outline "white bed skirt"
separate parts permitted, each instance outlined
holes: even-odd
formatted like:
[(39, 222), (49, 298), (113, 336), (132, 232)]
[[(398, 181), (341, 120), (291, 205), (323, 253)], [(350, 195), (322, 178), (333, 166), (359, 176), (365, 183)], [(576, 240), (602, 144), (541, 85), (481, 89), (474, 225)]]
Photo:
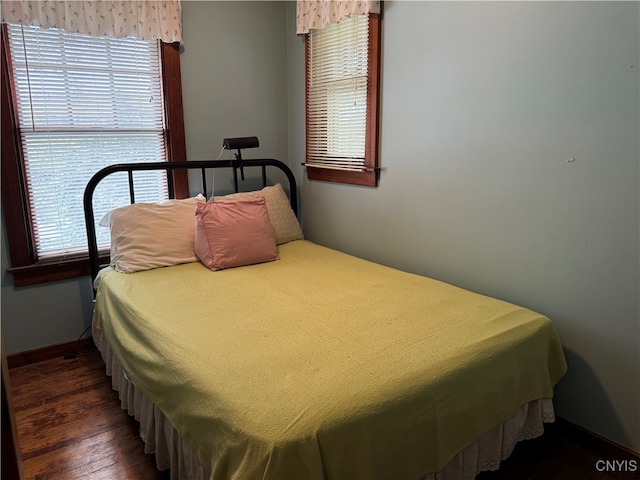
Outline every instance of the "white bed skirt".
[[(140, 434), (145, 446), (144, 451), (148, 454), (155, 454), (157, 468), (162, 471), (170, 469), (170, 480), (208, 480), (209, 475), (190, 446), (183, 440), (163, 413), (142, 393), (129, 381), (112, 351), (101, 329), (93, 327), (93, 339), (106, 365), (106, 374), (111, 376), (112, 388), (118, 392), (122, 407), (140, 423)], [(515, 415), (487, 433), (477, 442), (460, 451), (439, 473), (429, 473), (423, 476), (421, 480), (473, 480), (479, 472), (498, 469), (501, 461), (509, 457), (518, 441), (538, 437), (543, 433), (543, 424), (553, 422), (555, 418), (552, 399), (543, 398), (525, 404), (516, 411)]]

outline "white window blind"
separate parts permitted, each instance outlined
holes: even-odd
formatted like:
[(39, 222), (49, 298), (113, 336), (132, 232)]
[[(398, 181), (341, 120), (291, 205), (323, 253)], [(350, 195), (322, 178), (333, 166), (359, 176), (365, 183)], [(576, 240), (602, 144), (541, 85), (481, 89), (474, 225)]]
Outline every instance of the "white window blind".
[(332, 24), (321, 30), (313, 30), (309, 35), (309, 62), (307, 74), (307, 153), (306, 164), (309, 166), (361, 171), (365, 169), (365, 148), (367, 112), (368, 15), (354, 15), (343, 20), (337, 24)]
[[(87, 182), (94, 173), (105, 166), (115, 163), (166, 161), (162, 88), (158, 42), (67, 33), (61, 30), (9, 24), (8, 29), (14, 82), (24, 161), (24, 171), (38, 260), (84, 252), (87, 248), (83, 209), (83, 193)], [(125, 174), (111, 175), (96, 191), (94, 205), (97, 221), (110, 209), (129, 203), (129, 189)], [(161, 172), (143, 173), (135, 173), (136, 201), (158, 201), (167, 197), (166, 176)], [(100, 247), (109, 247), (109, 229), (97, 228)]]

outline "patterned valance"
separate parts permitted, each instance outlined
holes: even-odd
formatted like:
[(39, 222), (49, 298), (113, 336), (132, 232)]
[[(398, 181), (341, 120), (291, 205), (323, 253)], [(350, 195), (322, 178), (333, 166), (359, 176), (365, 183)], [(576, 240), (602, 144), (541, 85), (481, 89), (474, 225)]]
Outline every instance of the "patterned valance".
[(332, 23), (338, 23), (344, 18), (351, 15), (360, 15), (372, 13), (380, 13), (380, 1), (362, 0), (297, 0), (297, 12), (296, 16), (297, 26), (297, 34), (305, 34), (314, 29), (322, 29)]
[(119, 37), (133, 37), (143, 40), (159, 39), (168, 43), (182, 41), (181, 10), (181, 0), (110, 1), (100, 0), (84, 1), (62, 0), (30, 0), (20, 1), (2, 0), (1, 5), (2, 22), (29, 25), (36, 25), (47, 28), (59, 28), (72, 33), (81, 33)]

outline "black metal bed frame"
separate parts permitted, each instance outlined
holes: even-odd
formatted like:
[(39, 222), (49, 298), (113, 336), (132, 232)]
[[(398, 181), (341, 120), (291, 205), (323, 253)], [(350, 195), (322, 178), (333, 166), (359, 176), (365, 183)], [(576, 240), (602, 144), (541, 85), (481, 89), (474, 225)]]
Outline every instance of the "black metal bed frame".
[(297, 186), (294, 174), (285, 163), (275, 159), (244, 159), (240, 161), (236, 160), (208, 160), (177, 162), (161, 162), (116, 164), (105, 167), (92, 176), (85, 188), (83, 203), (87, 236), (91, 278), (94, 282), (100, 268), (99, 253), (97, 243), (93, 205), (93, 194), (100, 181), (111, 174), (119, 172), (127, 172), (129, 185), (130, 203), (135, 203), (133, 171), (142, 171), (165, 170), (167, 175), (167, 181), (169, 193), (169, 198), (175, 198), (174, 182), (172, 172), (176, 170), (201, 170), (202, 193), (206, 196), (207, 188), (206, 172), (210, 169), (232, 168), (235, 192), (239, 192), (237, 173), (238, 168), (249, 167), (261, 167), (263, 188), (267, 186), (267, 175), (266, 170), (268, 166), (277, 168), (285, 174), (289, 183), (289, 197), (292, 208), (297, 217)]

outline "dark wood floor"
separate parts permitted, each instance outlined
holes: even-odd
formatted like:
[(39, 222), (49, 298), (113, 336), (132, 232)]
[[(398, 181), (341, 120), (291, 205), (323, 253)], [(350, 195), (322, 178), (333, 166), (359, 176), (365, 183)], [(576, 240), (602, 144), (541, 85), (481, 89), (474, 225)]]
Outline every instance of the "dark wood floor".
[[(599, 454), (567, 438), (557, 426), (549, 425), (546, 429), (544, 435), (538, 438), (521, 442), (517, 445), (512, 455), (502, 463), (501, 468), (495, 472), (484, 472), (477, 476), (475, 480), (616, 480), (639, 479), (640, 463), (636, 463), (639, 470), (635, 471), (616, 472), (606, 471), (606, 467), (599, 461), (604, 460), (633, 460), (632, 456), (622, 453), (614, 455), (608, 454)], [(631, 468), (635, 464), (626, 464)]]
[(10, 377), (21, 452), (26, 480), (73, 480), (77, 479), (106, 480), (149, 480), (162, 479), (166, 477), (156, 470), (153, 457), (143, 453), (143, 445), (138, 432), (138, 423), (121, 410), (117, 392), (112, 390), (110, 380), (105, 374), (105, 367), (99, 353), (93, 350), (73, 359), (59, 358), (10, 369)]
[[(26, 480), (74, 480), (79, 479), (102, 480), (152, 480), (168, 478), (167, 473), (157, 472), (152, 456), (143, 453), (143, 444), (138, 435), (138, 423), (121, 410), (117, 394), (111, 388), (110, 379), (104, 374), (104, 365), (98, 352), (90, 351), (72, 359), (59, 358), (10, 369), (14, 405)], [(599, 472), (595, 463), (603, 457), (565, 437), (558, 428), (550, 427), (541, 438), (521, 442), (499, 471), (481, 473), (476, 480), (618, 480), (639, 478), (640, 463), (636, 472)], [(624, 460), (632, 457), (621, 455), (616, 458), (604, 458), (610, 460)]]

